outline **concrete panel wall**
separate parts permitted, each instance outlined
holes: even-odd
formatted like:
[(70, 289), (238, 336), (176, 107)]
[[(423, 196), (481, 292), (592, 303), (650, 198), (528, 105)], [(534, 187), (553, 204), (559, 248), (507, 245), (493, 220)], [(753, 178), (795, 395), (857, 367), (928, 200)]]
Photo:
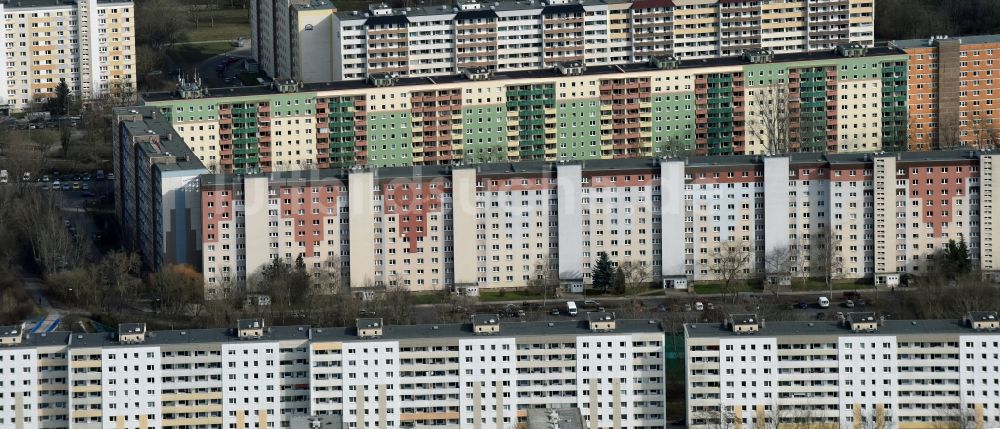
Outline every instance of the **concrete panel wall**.
[(351, 287), (362, 287), (373, 281), (375, 228), (373, 207), (374, 203), (374, 195), (375, 173), (368, 171), (350, 173), (348, 185), (349, 193), (349, 214), (350, 234), (349, 239), (350, 275), (349, 280)]
[(787, 248), (789, 244), (789, 212), (790, 208), (789, 189), (789, 157), (770, 157), (764, 159), (765, 219), (764, 223), (765, 231), (765, 252), (770, 252), (774, 250)]
[(683, 161), (665, 161), (660, 164), (661, 189), (662, 261), (662, 276), (677, 276), (685, 274), (685, 254), (681, 249), (685, 239), (685, 203), (684, 196), (685, 174), (685, 166)]
[(557, 195), (559, 220), (558, 225), (559, 244), (558, 249), (558, 267), (560, 279), (580, 279), (583, 268), (582, 250), (583, 246), (581, 193), (582, 165), (575, 165), (558, 165), (557, 170)]
[(453, 211), (453, 230), (458, 237), (454, 240), (454, 281), (456, 285), (466, 283), (473, 283), (477, 281), (476, 241), (473, 236), (476, 230), (476, 169), (456, 169), (452, 173)]
[[(267, 225), (269, 208), (268, 197), (269, 189), (267, 177), (246, 177), (244, 181), (245, 225)], [(257, 251), (248, 251), (246, 255), (246, 275), (251, 275), (259, 269), (270, 262), (270, 241), (268, 235), (268, 228), (258, 228), (245, 228), (245, 240), (247, 249), (253, 249)]]

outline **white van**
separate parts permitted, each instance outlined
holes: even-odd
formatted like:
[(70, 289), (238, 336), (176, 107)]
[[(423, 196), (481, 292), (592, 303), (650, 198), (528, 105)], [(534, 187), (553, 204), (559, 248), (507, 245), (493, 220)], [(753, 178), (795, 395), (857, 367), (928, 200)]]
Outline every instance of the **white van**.
[(830, 302), (828, 298), (824, 296), (820, 296), (822, 297), (819, 297), (817, 303), (819, 307), (825, 309), (830, 307)]
[(578, 309), (574, 301), (570, 301), (568, 302), (567, 303), (567, 312), (570, 316), (574, 316), (578, 315)]

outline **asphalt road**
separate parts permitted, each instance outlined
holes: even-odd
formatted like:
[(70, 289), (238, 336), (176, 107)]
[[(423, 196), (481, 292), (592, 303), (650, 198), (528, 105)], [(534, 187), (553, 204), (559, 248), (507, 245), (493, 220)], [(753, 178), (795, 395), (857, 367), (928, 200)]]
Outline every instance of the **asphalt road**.
[[(198, 67), (198, 71), (204, 85), (211, 88), (236, 86), (240, 86), (238, 74), (244, 70), (243, 61), (250, 57), (250, 47), (245, 47), (232, 50), (224, 54), (215, 56), (210, 58), (204, 62)], [(224, 73), (221, 77), (217, 70), (217, 66), (224, 63), (227, 57), (239, 58), (241, 60), (231, 64), (226, 68)], [(226, 77), (234, 79), (229, 85), (223, 81)]]

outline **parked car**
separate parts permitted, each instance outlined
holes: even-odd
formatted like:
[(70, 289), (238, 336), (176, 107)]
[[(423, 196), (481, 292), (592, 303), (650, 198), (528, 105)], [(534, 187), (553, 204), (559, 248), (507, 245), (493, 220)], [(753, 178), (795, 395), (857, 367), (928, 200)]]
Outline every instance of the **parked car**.
[(849, 299), (844, 302), (844, 306), (847, 308), (854, 308), (855, 306), (855, 302), (852, 300)]
[(667, 312), (668, 310), (668, 308), (666, 304), (659, 304), (657, 307), (657, 311), (660, 312)]
[(683, 308), (685, 312), (688, 312), (692, 311), (692, 305), (689, 303), (685, 303)]
[(800, 300), (798, 300), (794, 306), (800, 309), (807, 309), (809, 306), (807, 302)]
[(694, 305), (694, 309), (697, 311), (703, 311), (705, 307), (703, 303), (701, 302), (696, 302)]
[(550, 315), (556, 316), (560, 315), (560, 311), (559, 308), (552, 308), (550, 311)]
[(710, 302), (709, 302), (705, 304), (707, 310), (714, 310), (715, 308), (714, 304)]
[(62, 186), (62, 190), (67, 191), (71, 189), (71, 185), (68, 183), (64, 183)]
[(830, 302), (828, 298), (824, 296), (822, 296), (818, 298), (817, 303), (818, 307), (822, 309), (825, 309), (830, 307)]
[(585, 300), (583, 303), (583, 308), (589, 310), (596, 310), (600, 307), (601, 307), (599, 303), (597, 301), (593, 300)]
[(846, 291), (842, 293), (844, 298), (849, 300), (853, 300), (857, 299), (861, 297), (861, 293), (857, 291)]

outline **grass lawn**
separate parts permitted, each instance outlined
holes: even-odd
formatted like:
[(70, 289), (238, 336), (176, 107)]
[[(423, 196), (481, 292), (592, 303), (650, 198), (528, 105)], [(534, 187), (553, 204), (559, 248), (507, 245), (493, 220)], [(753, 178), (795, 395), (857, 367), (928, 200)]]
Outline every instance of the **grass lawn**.
[(229, 42), (212, 42), (214, 43), (192, 44), (176, 45), (169, 47), (167, 53), (176, 63), (181, 70), (188, 73), (192, 70), (196, 69), (201, 63), (213, 56), (227, 52), (232, 49)]
[(191, 28), (187, 35), (190, 42), (200, 41), (229, 40), (239, 37), (250, 38), (249, 11), (246, 9), (220, 9), (218, 10), (200, 10), (192, 13), (191, 19), (192, 23)]
[(480, 292), (479, 300), (483, 302), (504, 301), (514, 301), (534, 299), (538, 299), (542, 298), (541, 295), (532, 293), (527, 291), (507, 291), (503, 293), (491, 291), (489, 292)]
[(414, 304), (418, 305), (425, 304), (441, 304), (449, 302), (449, 297), (447, 294), (443, 294), (439, 292), (433, 292), (421, 293), (417, 292), (412, 294), (412, 299)]

